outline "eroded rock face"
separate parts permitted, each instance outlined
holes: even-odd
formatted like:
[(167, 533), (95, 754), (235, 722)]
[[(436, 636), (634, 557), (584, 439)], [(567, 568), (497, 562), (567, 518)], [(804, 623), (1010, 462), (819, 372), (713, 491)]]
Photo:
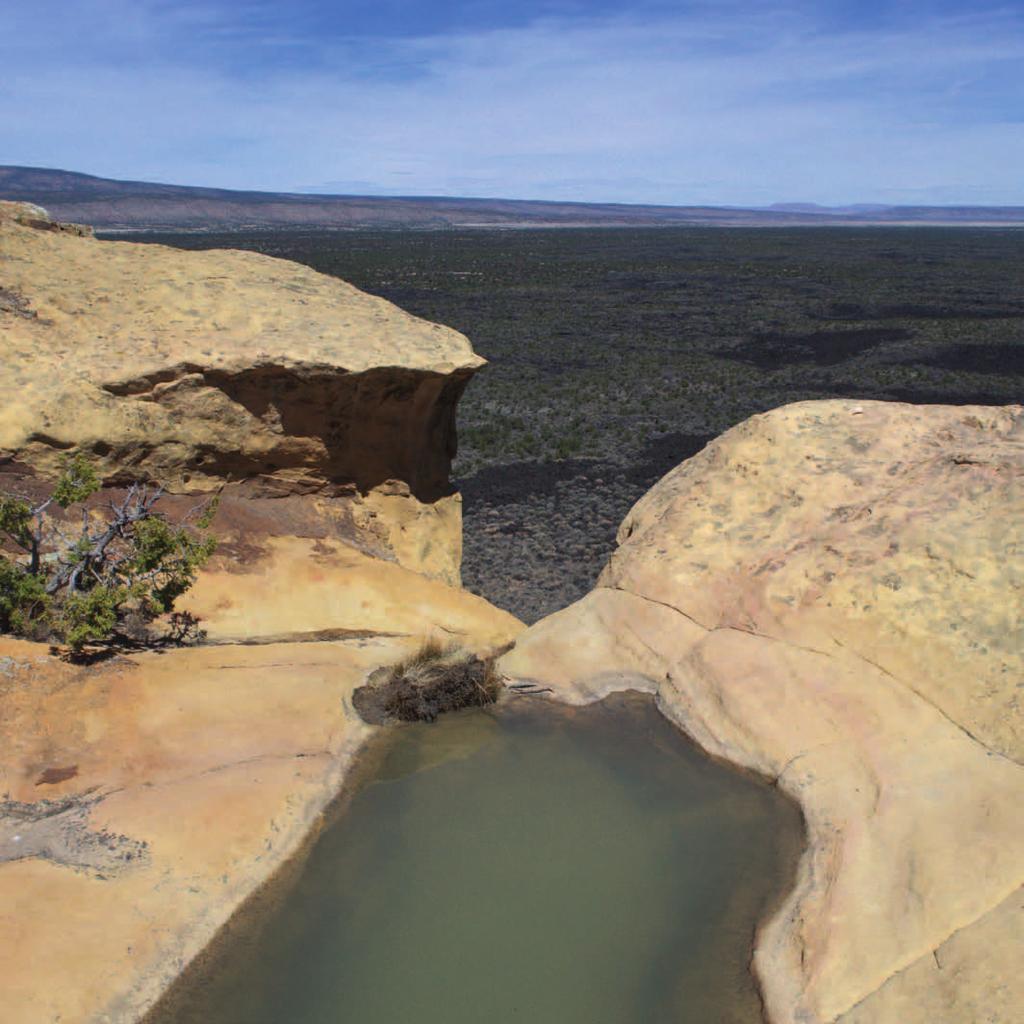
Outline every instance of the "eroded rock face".
[(304, 496), (342, 503), (348, 518), (403, 564), (457, 582), (461, 548), (459, 503), (447, 476), (455, 448), (455, 406), (472, 373), (483, 363), (460, 333), (407, 315), (392, 304), (301, 266), (261, 255), (228, 251), (188, 253), (160, 246), (100, 241), (51, 221), (36, 207), (0, 202), (0, 466), (10, 474), (53, 477), (62, 453), (74, 446), (96, 457), (108, 485), (143, 479), (159, 481), (174, 492), (205, 492), (228, 485), (229, 493), (250, 499)]
[(1024, 1016), (1024, 985), (1013, 961), (1024, 937), (1020, 887), (1024, 873), (1024, 780), (1019, 684), (1024, 673), (1024, 537), (1024, 408), (934, 407), (831, 401), (796, 404), (753, 418), (725, 434), (664, 478), (631, 512), (619, 531), (619, 547), (590, 596), (532, 627), (498, 666), (509, 677), (553, 687), (561, 699), (585, 702), (630, 685), (656, 693), (665, 712), (714, 754), (776, 779), (803, 807), (809, 840), (795, 890), (757, 938), (755, 962), (770, 1019), (776, 1023), (927, 1024), (985, 1020), (1010, 1024)]

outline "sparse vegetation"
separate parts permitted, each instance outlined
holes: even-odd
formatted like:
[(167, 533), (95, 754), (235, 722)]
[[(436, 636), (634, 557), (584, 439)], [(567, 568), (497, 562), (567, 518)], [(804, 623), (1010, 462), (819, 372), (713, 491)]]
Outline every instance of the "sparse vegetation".
[(1024, 368), (1024, 229), (902, 228), (711, 229), (696, 227), (612, 230), (283, 232), (137, 236), (189, 248), (242, 247), (301, 262), (385, 297), (415, 314), (463, 330), (490, 365), (473, 380), (459, 406), (459, 454), (453, 470), (464, 496), (464, 584), (530, 622), (571, 602), (589, 590), (614, 544), (615, 528), (633, 503), (666, 471), (743, 418), (790, 401), (843, 396), (925, 403), (1003, 404), (1021, 401)]
[(491, 704), (497, 700), (500, 684), (491, 659), (480, 659), (455, 645), (444, 645), (434, 638), (426, 639), (415, 653), (397, 663), (379, 668), (370, 675), (366, 684), (353, 693), (353, 704), (363, 719), (373, 724), (383, 724), (390, 721), (434, 721), (440, 714), (457, 709)]
[[(8, 550), (0, 553), (0, 631), (31, 639), (57, 641), (78, 657), (91, 645), (123, 641), (143, 642), (154, 640), (149, 624), (173, 611), (175, 601), (193, 585), (199, 570), (215, 549), (215, 541), (207, 532), (216, 509), (216, 499), (198, 507), (182, 523), (171, 523), (155, 508), (164, 491), (136, 483), (105, 507), (87, 504), (101, 487), (95, 469), (83, 454), (68, 455), (50, 496), (38, 503), (21, 496), (0, 494), (0, 533)], [(165, 638), (182, 643), (199, 635), (198, 620), (185, 612), (171, 614)]]

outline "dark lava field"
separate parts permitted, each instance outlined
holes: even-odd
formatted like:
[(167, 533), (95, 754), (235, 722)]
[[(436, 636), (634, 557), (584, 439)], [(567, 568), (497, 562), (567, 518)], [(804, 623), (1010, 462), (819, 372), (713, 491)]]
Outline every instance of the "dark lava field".
[(730, 426), (757, 412), (798, 400), (841, 396), (921, 403), (1005, 404), (1024, 400), (1024, 228), (917, 228), (452, 230), (372, 232), (284, 232), (131, 236), (186, 248), (240, 247), (295, 260), (385, 297), (419, 316), (456, 327), (490, 363), (471, 383), (460, 406), (459, 455), (453, 472), (465, 497), (464, 585), (530, 622), (575, 600), (589, 590), (614, 545), (615, 530), (629, 508), (660, 476)]

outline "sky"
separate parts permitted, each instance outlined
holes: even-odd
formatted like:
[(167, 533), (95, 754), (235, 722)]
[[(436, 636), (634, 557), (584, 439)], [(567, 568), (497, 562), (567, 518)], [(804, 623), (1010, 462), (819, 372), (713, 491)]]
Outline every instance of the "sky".
[(669, 2), (665, 0), (279, 0), (1, 0), (0, 5), (0, 163), (52, 167), (117, 178), (248, 189), (382, 195), (451, 195), (615, 202), (762, 206), (777, 202), (1024, 205), (1024, 0), (990, 4), (933, 0), (874, 0)]

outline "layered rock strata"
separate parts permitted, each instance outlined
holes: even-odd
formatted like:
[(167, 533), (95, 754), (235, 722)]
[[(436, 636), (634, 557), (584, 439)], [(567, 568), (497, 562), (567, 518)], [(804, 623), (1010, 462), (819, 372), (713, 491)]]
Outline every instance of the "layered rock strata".
[[(228, 251), (191, 253), (160, 246), (100, 241), (49, 220), (39, 208), (0, 202), (0, 466), (7, 474), (53, 476), (63, 453), (74, 447), (94, 456), (109, 486), (136, 480), (156, 480), (174, 492), (203, 493), (227, 487), (227, 500), (301, 498), (320, 504), (312, 518), (360, 532), (369, 546), (413, 568), (457, 583), (461, 547), (460, 504), (447, 476), (455, 449), (454, 407), (473, 372), (484, 362), (458, 332), (417, 319), (383, 300), (299, 265), (257, 254)], [(270, 521), (286, 510), (271, 503), (263, 511)], [(288, 530), (272, 525), (271, 536)]]
[(713, 754), (775, 779), (804, 809), (808, 843), (794, 891), (757, 936), (754, 963), (773, 1024), (957, 1024), (979, 1020), (1009, 1024), (1024, 1016), (1024, 989), (1016, 962), (1024, 939), (1021, 884), (1024, 877), (1024, 777), (1020, 689), (1024, 666), (1024, 408), (934, 407), (831, 401), (793, 404), (735, 427), (664, 478), (635, 506), (620, 528), (617, 549), (591, 595), (529, 629), (498, 665), (507, 676), (553, 688), (559, 699), (584, 703), (629, 686), (656, 693), (662, 710)]

